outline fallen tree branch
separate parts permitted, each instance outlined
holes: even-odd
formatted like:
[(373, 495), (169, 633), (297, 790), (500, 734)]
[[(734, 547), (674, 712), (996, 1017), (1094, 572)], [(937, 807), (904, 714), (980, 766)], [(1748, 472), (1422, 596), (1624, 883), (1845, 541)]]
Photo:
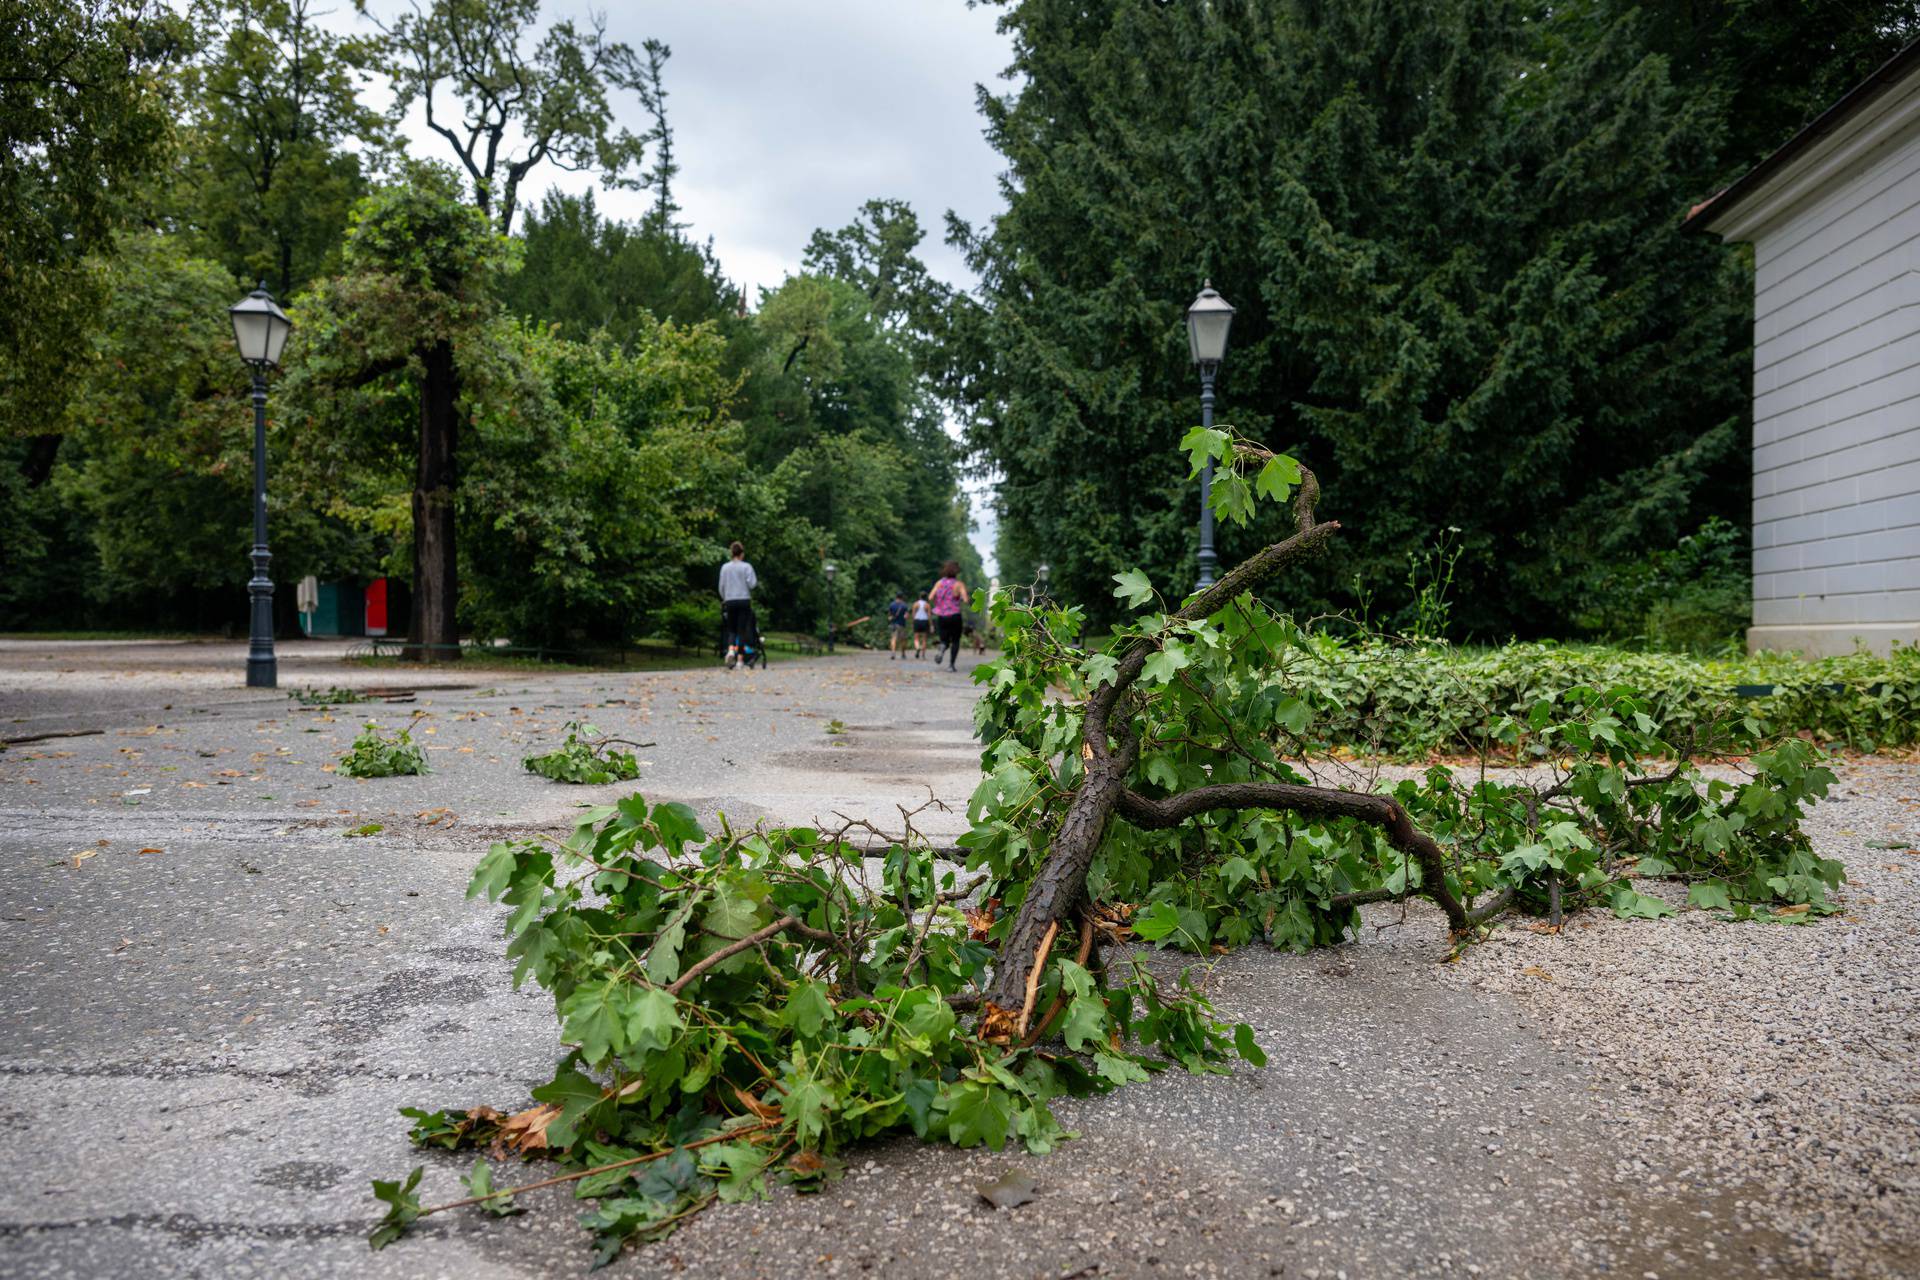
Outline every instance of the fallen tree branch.
[(637, 1165), (672, 1155), (679, 1151), (691, 1150), (734, 1140), (743, 1136), (777, 1127), (780, 1121), (766, 1121), (761, 1123), (724, 1132), (668, 1149), (514, 1187), (501, 1189), (485, 1195), (477, 1195), (421, 1209), (415, 1217), (422, 1217), (453, 1209), (501, 1199), (544, 1188), (576, 1181), (598, 1174)]
[(1157, 801), (1123, 789), (1116, 807), (1121, 818), (1148, 830), (1174, 827), (1199, 814), (1218, 809), (1261, 809), (1299, 813), (1317, 817), (1346, 817), (1379, 827), (1394, 847), (1420, 864), (1423, 879), (1417, 891), (1431, 898), (1446, 912), (1451, 930), (1458, 932), (1471, 926), (1470, 915), (1446, 883), (1444, 853), (1436, 841), (1416, 827), (1403, 807), (1391, 797), (1286, 783), (1252, 782), (1203, 786)]
[[(1141, 636), (1132, 643), (1119, 660), (1114, 677), (1089, 694), (1082, 718), (1082, 739), (1087, 755), (1085, 777), (1071, 800), (1049, 854), (1030, 885), (1014, 922), (1001, 943), (992, 983), (984, 1003), (983, 1032), (1002, 1034), (1014, 1024), (1034, 966), (1043, 964), (1047, 951), (1039, 942), (1083, 899), (1086, 879), (1139, 748), (1128, 726), (1120, 725), (1118, 749), (1110, 743), (1109, 720), (1142, 673), (1145, 662), (1161, 646), (1155, 638)], [(1169, 618), (1166, 630), (1208, 618), (1244, 594), (1259, 589), (1293, 563), (1322, 549), (1340, 527), (1337, 521), (1317, 522), (1313, 513), (1319, 490), (1312, 473), (1304, 468), (1294, 504), (1297, 532), (1237, 565), (1211, 586), (1197, 592)], [(1466, 925), (1456, 902), (1448, 918)], [(1021, 1035), (1025, 1035), (1025, 1016), (1017, 1018)]]

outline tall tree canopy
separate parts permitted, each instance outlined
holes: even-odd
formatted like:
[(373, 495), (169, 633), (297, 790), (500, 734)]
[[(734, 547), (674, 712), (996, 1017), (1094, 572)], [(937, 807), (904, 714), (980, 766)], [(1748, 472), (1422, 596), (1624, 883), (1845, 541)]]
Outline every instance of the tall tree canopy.
[[(164, 84), (166, 71), (188, 48), (188, 24), (162, 3), (127, 0), (0, 0), (0, 393), (11, 407), (9, 430), (47, 436), (62, 396), (64, 376), (104, 304), (105, 278), (88, 268), (89, 258), (109, 249), (115, 231), (142, 213), (145, 182), (170, 155), (173, 126)], [(42, 480), (52, 462), (52, 450), (44, 447), (32, 462)]]
[[(419, 105), (428, 127), (448, 144), (471, 183), (474, 199), (504, 233), (511, 231), (523, 181), (543, 163), (563, 170), (596, 172), (606, 187), (637, 189), (651, 178), (660, 189), (657, 208), (671, 214), (665, 186), (673, 171), (659, 82), (668, 47), (649, 40), (638, 53), (628, 44), (607, 38), (604, 13), (590, 16), (584, 26), (566, 18), (536, 32), (541, 0), (409, 0), (409, 8), (367, 43), (369, 55), (389, 79), (394, 94), (391, 112), (396, 123)], [(636, 94), (653, 125), (639, 134), (616, 123), (615, 90)], [(668, 146), (649, 175), (636, 174), (651, 143)], [(366, 0), (355, 0), (358, 11), (370, 16)]]
[(326, 31), (311, 0), (199, 0), (193, 11), (200, 30), (201, 54), (184, 71), (180, 94), (186, 122), (180, 196), (183, 215), (202, 251), (242, 279), (264, 279), (281, 297), (290, 297), (312, 279), (337, 267), (349, 211), (367, 189), (363, 154), (376, 154), (388, 141), (381, 116), (357, 100), (362, 78), (353, 42)]
[[(1748, 293), (1742, 258), (1677, 234), (1684, 208), (1731, 170), (1729, 120), (1754, 61), (1736, 59), (1709, 87), (1677, 82), (1676, 55), (1722, 68), (1718, 52), (1764, 38), (1732, 20), (1747, 5), (1695, 5), (1695, 25), (1606, 2), (1542, 7), (1509, 0), (1423, 0), (1361, 7), (1318, 0), (1230, 0), (1208, 5), (1016, 0), (1002, 17), (1015, 42), (1015, 91), (982, 99), (990, 141), (1007, 156), (1006, 212), (981, 231), (955, 228), (982, 278), (982, 310), (957, 313), (944, 384), (968, 400), (972, 442), (1001, 470), (1008, 567), (1048, 557), (1071, 598), (1104, 601), (1107, 575), (1142, 561), (1158, 579), (1190, 580), (1196, 489), (1167, 465), (1173, 445), (1197, 418), (1197, 388), (1182, 329), (1182, 309), (1206, 277), (1240, 308), (1219, 386), (1225, 422), (1314, 464), (1334, 506), (1359, 518), (1304, 594), (1351, 601), (1353, 583), (1395, 605), (1412, 555), (1450, 527), (1463, 531), (1461, 623), (1474, 634), (1551, 631), (1568, 623), (1592, 567), (1674, 539), (1713, 514), (1743, 518), (1747, 499)], [(1808, 23), (1781, 21), (1765, 37), (1790, 77)], [(1888, 37), (1848, 37), (1849, 56), (1870, 67)], [(1775, 135), (1807, 96), (1773, 93)], [(1227, 536), (1226, 562), (1274, 531)]]

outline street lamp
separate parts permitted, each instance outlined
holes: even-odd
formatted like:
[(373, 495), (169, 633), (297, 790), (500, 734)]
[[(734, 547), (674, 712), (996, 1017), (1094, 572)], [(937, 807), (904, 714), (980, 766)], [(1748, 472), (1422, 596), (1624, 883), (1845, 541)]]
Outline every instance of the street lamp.
[(834, 601), (833, 586), (838, 567), (831, 561), (824, 564), (824, 572), (827, 582), (827, 652), (831, 654), (834, 650)]
[[(1202, 386), (1202, 428), (1212, 428), (1215, 373), (1225, 351), (1234, 308), (1211, 287), (1208, 279), (1202, 290), (1188, 309), (1186, 315), (1192, 358), (1200, 370)], [(1213, 543), (1214, 522), (1210, 502), (1213, 459), (1209, 456), (1203, 466), (1201, 482), (1201, 507), (1198, 588), (1204, 589), (1214, 583), (1217, 558)]]
[(254, 481), (254, 543), (251, 554), (253, 575), (248, 584), (251, 604), (250, 635), (246, 680), (248, 687), (274, 688), (277, 683), (277, 665), (273, 645), (272, 584), (267, 574), (270, 561), (266, 524), (266, 373), (277, 366), (292, 324), (268, 293), (262, 285), (229, 310), (240, 358), (252, 368), (252, 398), (254, 413), (253, 475)]
[(1039, 595), (1044, 598), (1050, 575), (1050, 565), (1043, 561), (1036, 565), (1036, 576)]

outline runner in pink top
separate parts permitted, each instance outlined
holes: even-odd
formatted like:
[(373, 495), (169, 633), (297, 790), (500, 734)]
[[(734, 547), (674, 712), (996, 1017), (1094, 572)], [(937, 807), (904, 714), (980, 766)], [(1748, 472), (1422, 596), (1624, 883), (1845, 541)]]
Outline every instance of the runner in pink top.
[(950, 559), (943, 567), (942, 576), (934, 585), (929, 595), (930, 605), (942, 648), (936, 659), (936, 666), (942, 656), (948, 660), (949, 671), (956, 670), (963, 626), (963, 612), (970, 602), (968, 588), (958, 577), (959, 563)]

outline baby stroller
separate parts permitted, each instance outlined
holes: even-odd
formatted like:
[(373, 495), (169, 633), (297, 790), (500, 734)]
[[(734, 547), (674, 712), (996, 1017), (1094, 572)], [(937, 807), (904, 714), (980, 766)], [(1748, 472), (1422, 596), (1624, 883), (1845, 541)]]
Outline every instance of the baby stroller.
[[(757, 625), (757, 616), (750, 606), (744, 611), (745, 617), (740, 621), (739, 640), (739, 665), (748, 669), (765, 665), (767, 660), (762, 638)], [(719, 642), (718, 655), (724, 660), (727, 648), (728, 633), (723, 619), (722, 635)]]

